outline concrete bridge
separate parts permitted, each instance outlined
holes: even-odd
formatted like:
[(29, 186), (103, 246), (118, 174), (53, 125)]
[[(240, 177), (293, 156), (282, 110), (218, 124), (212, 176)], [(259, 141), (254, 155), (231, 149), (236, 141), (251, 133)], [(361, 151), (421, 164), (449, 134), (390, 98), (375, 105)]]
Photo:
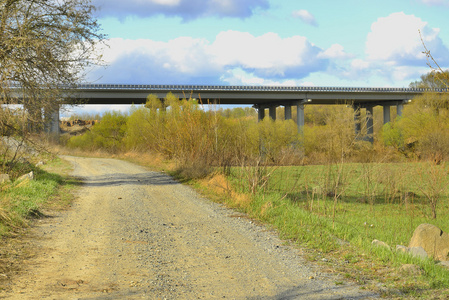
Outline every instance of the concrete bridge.
[(88, 104), (145, 104), (148, 95), (153, 94), (162, 99), (170, 92), (180, 98), (194, 98), (199, 100), (204, 104), (235, 105), (253, 105), (258, 111), (258, 119), (263, 120), (267, 109), (270, 118), (276, 119), (276, 107), (285, 106), (285, 119), (292, 119), (292, 105), (297, 107), (297, 120), (298, 130), (302, 130), (304, 123), (304, 105), (334, 105), (341, 104), (350, 105), (354, 108), (355, 128), (356, 134), (360, 134), (361, 128), (360, 112), (362, 108), (366, 110), (367, 139), (372, 142), (373, 130), (373, 107), (378, 106), (383, 106), (383, 122), (387, 123), (391, 121), (390, 108), (394, 105), (397, 109), (397, 114), (402, 115), (403, 105), (408, 103), (415, 97), (427, 91), (438, 92), (447, 92), (447, 89), (435, 90), (403, 88), (369, 88), (347, 87), (294, 87), (272, 86), (221, 86), (199, 85), (133, 85), (111, 84), (80, 84), (72, 96), (79, 100), (84, 100)]
[[(397, 109), (397, 114), (402, 115), (403, 106), (411, 101), (414, 97), (427, 92), (437, 92), (441, 93), (448, 92), (448, 89), (383, 88), (337, 87), (295, 87), (273, 86), (222, 86), (200, 85), (140, 85), (118, 84), (80, 84), (66, 94), (67, 98), (78, 100), (86, 104), (102, 104), (106, 105), (125, 104), (145, 104), (149, 94), (153, 94), (162, 100), (170, 92), (180, 98), (194, 98), (200, 100), (204, 104), (233, 105), (252, 105), (258, 110), (258, 119), (263, 120), (267, 109), (270, 118), (276, 119), (276, 107), (285, 106), (285, 119), (292, 119), (292, 107), (297, 106), (297, 125), (300, 132), (304, 126), (304, 105), (351, 105), (354, 109), (355, 130), (358, 135), (361, 131), (360, 113), (362, 109), (366, 110), (367, 139), (372, 142), (373, 128), (373, 107), (378, 106), (383, 106), (383, 123), (390, 123), (390, 108), (394, 105)], [(53, 123), (50, 127), (51, 132), (59, 132), (59, 112), (54, 112)]]

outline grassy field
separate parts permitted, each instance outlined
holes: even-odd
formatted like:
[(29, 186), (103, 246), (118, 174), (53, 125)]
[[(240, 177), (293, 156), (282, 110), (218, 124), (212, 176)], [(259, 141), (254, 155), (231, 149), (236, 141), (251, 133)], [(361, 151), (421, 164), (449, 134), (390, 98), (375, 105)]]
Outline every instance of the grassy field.
[[(449, 284), (449, 271), (439, 266), (431, 259), (421, 260), (395, 251), (396, 245), (408, 245), (415, 228), (422, 223), (434, 224), (447, 232), (449, 228), (449, 220), (446, 216), (449, 211), (448, 184), (448, 168), (447, 164), (425, 163), (381, 164), (365, 163), (367, 164), (342, 164), (290, 167), (272, 167), (234, 168), (228, 178), (235, 190), (251, 195), (251, 200), (242, 202), (235, 197), (229, 197), (228, 204), (247, 212), (251, 217), (272, 225), (283, 237), (309, 249), (314, 249), (309, 256), (311, 260), (330, 263), (346, 277), (368, 286), (373, 278), (382, 284), (380, 290), (397, 291), (398, 295), (426, 296), (446, 295)], [(416, 264), (423, 270), (419, 276), (411, 276), (401, 273), (400, 268), (404, 264)], [(381, 240), (390, 246), (391, 250), (375, 247), (371, 243), (374, 239)]]

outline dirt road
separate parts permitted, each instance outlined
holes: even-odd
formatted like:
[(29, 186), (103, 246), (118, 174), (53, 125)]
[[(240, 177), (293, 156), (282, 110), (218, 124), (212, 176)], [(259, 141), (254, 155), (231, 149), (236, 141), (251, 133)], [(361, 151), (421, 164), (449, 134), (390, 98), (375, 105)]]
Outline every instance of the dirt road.
[(26, 263), (23, 274), (14, 279), (10, 286), (0, 293), (0, 297), (11, 299), (224, 299), (365, 299), (373, 295), (349, 283), (340, 284), (341, 279), (323, 273), (302, 259), (299, 250), (286, 246), (273, 233), (232, 211), (201, 197), (190, 188), (177, 183), (166, 175), (149, 171), (139, 166), (120, 160), (69, 157), (64, 157), (74, 165), (74, 175), (83, 177), (85, 181), (78, 194), (78, 198), (70, 210), (43, 220), (33, 230), (33, 246), (39, 248), (39, 254)]

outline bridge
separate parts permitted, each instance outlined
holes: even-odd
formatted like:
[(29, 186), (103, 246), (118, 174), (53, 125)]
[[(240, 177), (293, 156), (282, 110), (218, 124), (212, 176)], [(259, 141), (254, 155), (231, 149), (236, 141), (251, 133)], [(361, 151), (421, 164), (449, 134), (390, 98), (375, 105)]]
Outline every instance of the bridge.
[[(403, 106), (408, 103), (415, 97), (427, 92), (447, 93), (448, 89), (383, 88), (355, 87), (302, 87), (266, 86), (182, 85), (142, 85), (120, 84), (77, 84), (74, 89), (68, 90), (64, 97), (73, 100), (78, 100), (86, 104), (102, 104), (106, 105), (123, 104), (142, 104), (146, 103), (148, 95), (152, 94), (163, 100), (169, 91), (181, 99), (186, 98), (198, 99), (202, 104), (229, 105), (251, 105), (257, 109), (259, 121), (264, 119), (267, 108), (270, 119), (276, 120), (276, 107), (285, 106), (285, 119), (292, 119), (292, 107), (297, 106), (297, 121), (298, 131), (302, 132), (304, 125), (304, 105), (334, 105), (343, 104), (352, 106), (354, 110), (355, 131), (358, 136), (361, 132), (361, 110), (366, 109), (367, 139), (372, 142), (373, 128), (373, 107), (378, 106), (383, 106), (383, 124), (390, 122), (391, 118), (390, 110), (392, 106), (396, 106), (398, 116), (402, 115)], [(54, 133), (59, 133), (59, 111), (53, 114), (53, 120), (49, 130)], [(15, 97), (20, 98), (19, 93)]]
[(148, 95), (153, 94), (162, 99), (170, 92), (180, 98), (196, 98), (204, 104), (235, 105), (252, 105), (258, 110), (258, 119), (262, 120), (265, 116), (266, 109), (268, 109), (269, 117), (276, 120), (276, 107), (285, 106), (285, 119), (292, 119), (292, 105), (297, 107), (297, 125), (300, 132), (304, 126), (304, 105), (334, 105), (341, 104), (350, 105), (354, 108), (355, 128), (356, 134), (360, 134), (361, 130), (360, 113), (361, 109), (366, 109), (367, 139), (372, 142), (373, 128), (373, 107), (378, 106), (383, 106), (383, 120), (384, 124), (391, 121), (390, 108), (396, 106), (398, 115), (402, 115), (403, 106), (408, 103), (415, 97), (426, 92), (448, 92), (447, 89), (380, 88), (340, 87), (295, 87), (273, 86), (225, 86), (195, 85), (135, 85), (113, 84), (79, 84), (72, 97), (80, 100), (84, 100), (86, 104), (145, 104)]

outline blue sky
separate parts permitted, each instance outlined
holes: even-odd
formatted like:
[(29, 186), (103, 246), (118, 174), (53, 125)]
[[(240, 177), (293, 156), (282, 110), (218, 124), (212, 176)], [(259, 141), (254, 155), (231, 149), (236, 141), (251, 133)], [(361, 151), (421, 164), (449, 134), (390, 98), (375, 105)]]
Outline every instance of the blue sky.
[(420, 75), (429, 72), (419, 30), (427, 47), (445, 70), (449, 64), (449, 0), (312, 0), (154, 0), (91, 0), (98, 8), (97, 15), (104, 33), (108, 35), (107, 45), (98, 49), (108, 66), (91, 69), (86, 79), (93, 83), (158, 84), (265, 85), (318, 86), (407, 87), (409, 83), (419, 79)]

